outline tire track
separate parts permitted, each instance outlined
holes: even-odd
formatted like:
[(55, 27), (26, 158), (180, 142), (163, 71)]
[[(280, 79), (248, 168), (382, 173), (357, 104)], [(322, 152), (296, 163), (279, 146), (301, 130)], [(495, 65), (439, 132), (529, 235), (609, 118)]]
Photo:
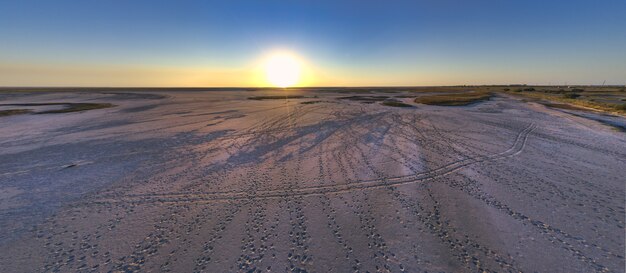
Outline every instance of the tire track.
[(383, 179), (375, 179), (336, 185), (307, 187), (291, 189), (289, 191), (279, 190), (256, 191), (253, 195), (247, 192), (226, 192), (195, 194), (177, 193), (155, 194), (145, 194), (127, 195), (121, 199), (105, 199), (95, 200), (89, 203), (94, 204), (125, 202), (136, 203), (150, 203), (154, 202), (169, 203), (189, 202), (196, 203), (201, 203), (218, 201), (223, 200), (240, 200), (282, 198), (289, 196), (308, 196), (324, 194), (336, 194), (353, 191), (359, 189), (375, 189), (408, 184), (431, 180), (448, 175), (470, 165), (478, 163), (498, 160), (512, 157), (520, 154), (526, 145), (529, 134), (536, 128), (536, 124), (532, 123), (517, 135), (512, 146), (508, 149), (502, 152), (485, 156), (477, 157), (472, 157), (452, 162), (436, 169), (411, 175), (405, 176), (388, 177)]

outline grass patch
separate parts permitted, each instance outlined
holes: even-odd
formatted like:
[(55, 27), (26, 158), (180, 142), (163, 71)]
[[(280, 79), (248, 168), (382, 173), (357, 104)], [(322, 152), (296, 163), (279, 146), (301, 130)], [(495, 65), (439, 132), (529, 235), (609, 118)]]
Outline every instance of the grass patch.
[[(25, 103), (23, 104), (0, 104), (0, 106), (44, 106), (61, 105), (65, 108), (55, 110), (51, 110), (39, 112), (32, 112), (38, 114), (46, 114), (65, 113), (85, 111), (90, 110), (108, 108), (116, 106), (109, 103)], [(18, 109), (21, 110), (28, 110), (26, 109)]]
[(568, 99), (575, 99), (581, 96), (580, 94), (574, 93), (565, 93), (567, 94), (563, 94), (562, 97)]
[(114, 106), (113, 104), (107, 103), (65, 103), (66, 107), (62, 109), (39, 112), (36, 114), (45, 114), (64, 113), (77, 112), (91, 110), (109, 108)]
[(28, 109), (13, 109), (9, 110), (0, 110), (0, 117), (17, 115), (26, 114), (32, 113), (32, 110)]
[(385, 106), (396, 107), (413, 107), (412, 105), (397, 101), (383, 101), (381, 104)]
[(323, 102), (324, 101), (319, 101), (320, 100), (316, 101), (309, 101), (301, 102), (301, 104), (309, 105), (310, 104), (315, 104)]
[[(588, 111), (593, 110), (615, 113), (626, 114), (626, 103), (620, 103), (620, 101), (616, 99), (614, 103), (603, 102), (589, 96), (582, 96), (574, 98), (566, 97), (561, 94), (555, 93), (531, 92), (522, 92), (514, 94), (517, 95), (536, 100), (544, 105), (556, 108), (575, 110), (584, 110)], [(541, 100), (548, 101), (546, 102), (541, 102)]]
[(359, 101), (363, 102), (370, 103), (381, 101), (383, 101), (390, 98), (388, 97), (390, 96), (350, 96), (346, 97), (341, 97), (337, 99), (346, 100)]
[(280, 96), (276, 95), (278, 96), (260, 96), (248, 97), (249, 100), (272, 100), (291, 99), (298, 99), (305, 98), (304, 96), (296, 95), (290, 95)]
[(445, 94), (429, 96), (423, 96), (415, 98), (415, 102), (418, 103), (430, 105), (453, 106), (462, 106), (490, 99), (494, 95), (490, 92), (480, 91), (482, 92), (469, 92), (465, 93)]
[(622, 104), (620, 104), (613, 107), (616, 109), (616, 110), (626, 112), (626, 103)]

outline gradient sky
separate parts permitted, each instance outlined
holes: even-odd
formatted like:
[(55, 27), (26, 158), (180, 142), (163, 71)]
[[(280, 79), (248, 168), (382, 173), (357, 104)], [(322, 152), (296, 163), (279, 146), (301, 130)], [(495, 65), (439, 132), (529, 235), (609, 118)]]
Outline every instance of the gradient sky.
[(258, 62), (266, 53), (279, 49), (290, 50), (305, 59), (310, 80), (306, 85), (331, 86), (436, 85), (527, 83), (532, 84), (603, 84), (626, 84), (626, 1), (537, 0), (514, 0), (339, 1), (172, 1), (108, 0), (54, 1), (4, 0), (0, 2), (0, 86), (258, 86)]

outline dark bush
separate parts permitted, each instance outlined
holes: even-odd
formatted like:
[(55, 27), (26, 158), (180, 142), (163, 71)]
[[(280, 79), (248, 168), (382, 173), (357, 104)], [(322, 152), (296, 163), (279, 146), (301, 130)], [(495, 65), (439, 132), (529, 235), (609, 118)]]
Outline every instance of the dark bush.
[(523, 89), (523, 91), (535, 91), (535, 89), (533, 88), (527, 88)]
[(580, 94), (572, 93), (565, 93), (567, 94), (562, 94), (563, 98), (574, 99), (575, 99), (581, 96)]
[(380, 104), (387, 106), (396, 107), (413, 107), (412, 105), (406, 104), (402, 102), (393, 100), (386, 100), (388, 101), (384, 101)]

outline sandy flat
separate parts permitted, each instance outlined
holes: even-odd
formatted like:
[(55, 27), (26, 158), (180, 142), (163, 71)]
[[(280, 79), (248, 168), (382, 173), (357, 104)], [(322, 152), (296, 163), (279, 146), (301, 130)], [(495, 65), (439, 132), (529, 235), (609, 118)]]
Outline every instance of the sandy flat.
[(501, 96), (486, 102), (460, 107), (418, 105), (401, 94), (366, 94), (393, 96), (415, 107), (399, 108), (345, 99), (345, 92), (288, 91), (304, 98), (252, 100), (247, 97), (280, 94), (284, 91), (123, 91), (28, 93), (0, 97), (4, 104), (60, 102), (113, 103), (116, 107), (73, 113), (0, 117), (0, 272), (404, 272), (624, 272), (626, 135), (592, 119)]

